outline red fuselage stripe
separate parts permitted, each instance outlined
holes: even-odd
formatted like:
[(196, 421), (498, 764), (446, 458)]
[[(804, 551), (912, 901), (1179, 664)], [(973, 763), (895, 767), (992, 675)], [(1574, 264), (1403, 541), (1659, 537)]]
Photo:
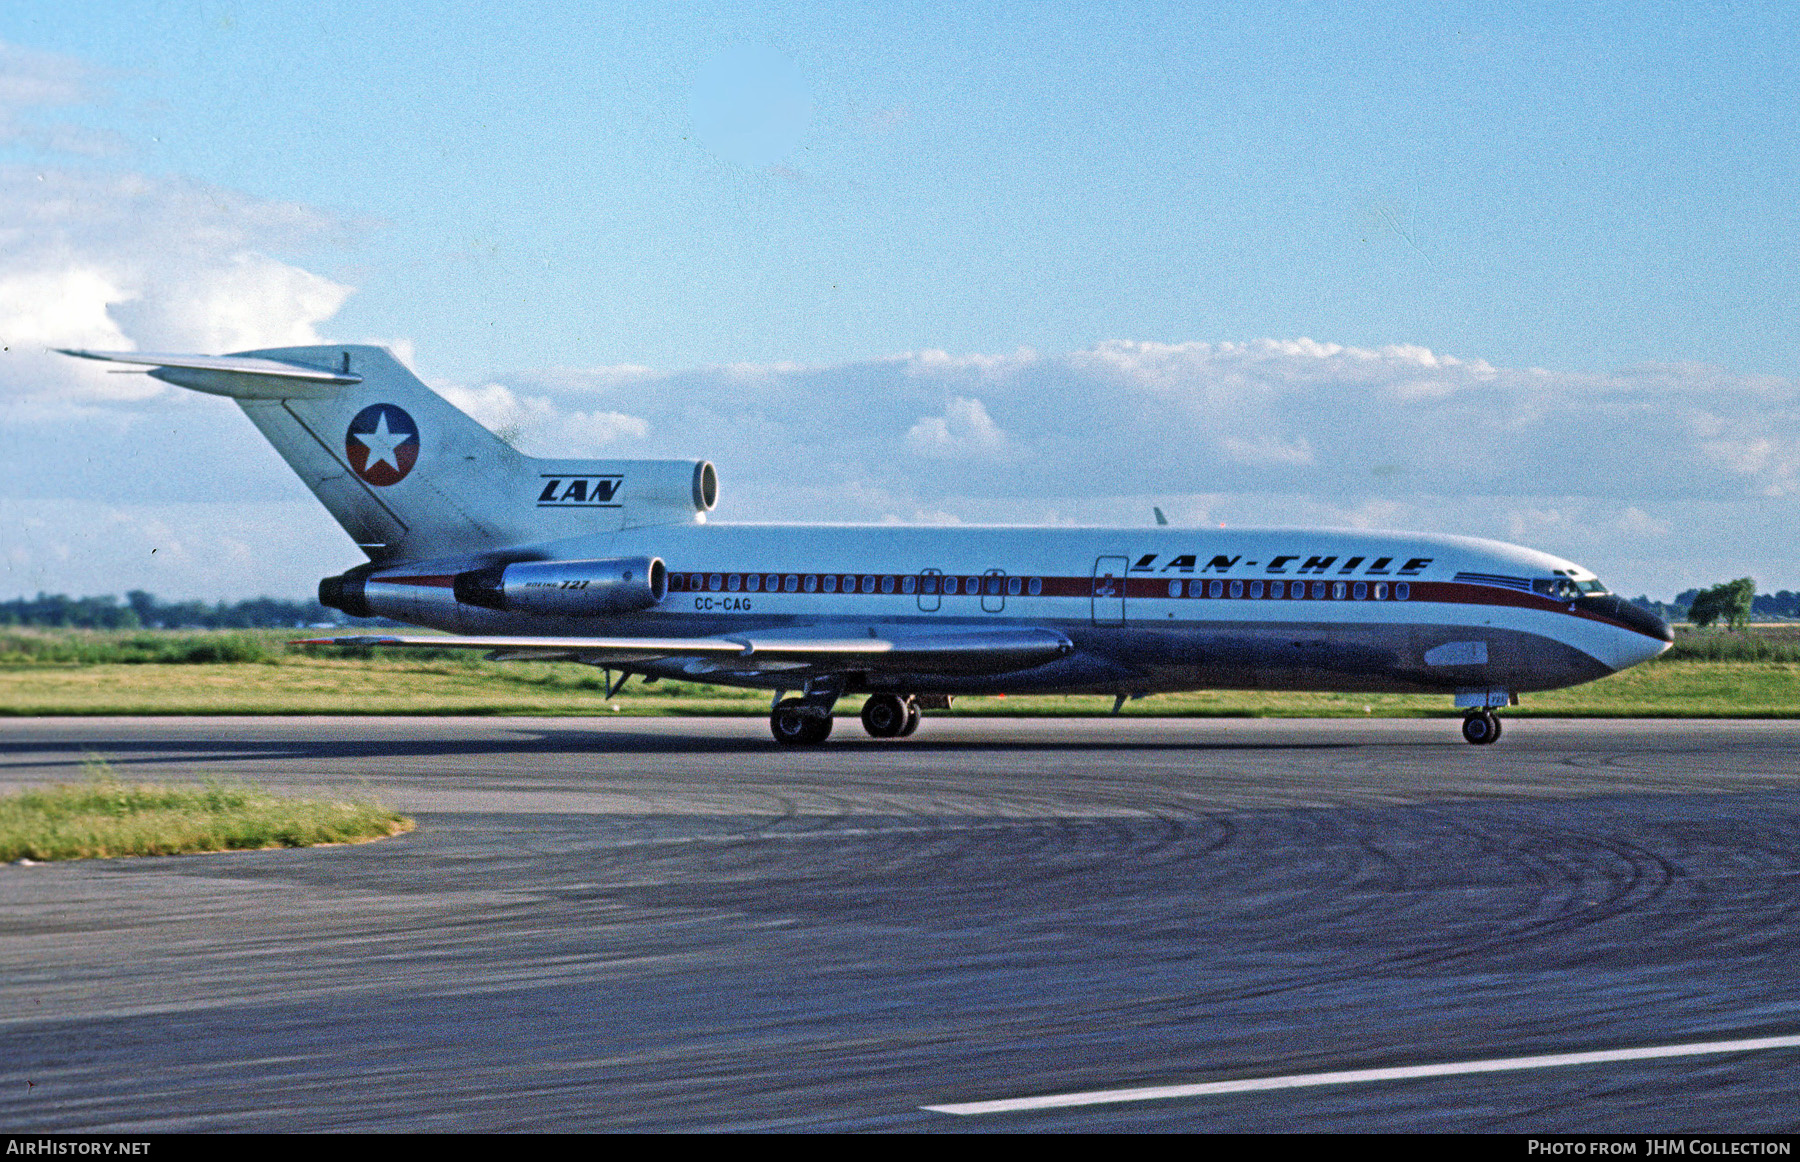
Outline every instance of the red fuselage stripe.
[[(1308, 577), (1265, 577), (1262, 597), (1247, 597), (1250, 580), (1195, 577), (1180, 579), (1180, 594), (1171, 594), (1169, 579), (1155, 578), (1032, 577), (997, 574), (950, 574), (957, 583), (957, 593), (941, 593), (945, 575), (927, 574), (938, 593), (902, 592), (904, 579), (924, 580), (921, 575), (797, 574), (797, 589), (789, 590), (785, 584), (788, 574), (733, 573), (720, 570), (699, 574), (670, 571), (670, 593), (788, 594), (810, 597), (889, 597), (912, 600), (921, 597), (1008, 597), (1115, 598), (1121, 594), (1104, 592), (1107, 586), (1121, 586), (1126, 600), (1354, 601), (1354, 581)], [(1624, 629), (1634, 628), (1619, 621), (1540, 595), (1511, 589), (1463, 583), (1378, 578), (1367, 581), (1365, 601), (1396, 601), (1508, 607), (1568, 614)], [(371, 578), (384, 583), (435, 588), (454, 588), (453, 574)], [(720, 577), (720, 588), (688, 588), (689, 577)], [(1001, 580), (1002, 593), (986, 593), (987, 582), (996, 576)], [(1021, 582), (1021, 593), (1005, 593), (1006, 583), (1015, 577)], [(1408, 584), (1410, 594), (1404, 599), (1395, 597), (1395, 583)], [(826, 575), (839, 583), (828, 593), (819, 582)], [(1034, 578), (1042, 584), (1038, 595), (1023, 591)], [(780, 589), (764, 588), (766, 577), (780, 577)], [(1387, 584), (1386, 597), (1373, 597), (1376, 583)], [(1323, 598), (1312, 597), (1314, 584), (1325, 586)], [(1230, 596), (1233, 583), (1245, 586), (1238, 597)], [(874, 589), (864, 590), (864, 578), (874, 577)], [(1220, 596), (1211, 596), (1211, 583), (1219, 581)], [(892, 591), (883, 591), (883, 582), (892, 577)], [(969, 589), (970, 582), (980, 583), (980, 593)], [(1274, 584), (1282, 585), (1281, 596), (1274, 596)], [(755, 578), (756, 589), (746, 584), (746, 578)], [(809, 577), (814, 582), (811, 590), (804, 588)], [(854, 581), (854, 589), (842, 584), (847, 579)], [(739, 583), (736, 589), (729, 587), (734, 577)]]

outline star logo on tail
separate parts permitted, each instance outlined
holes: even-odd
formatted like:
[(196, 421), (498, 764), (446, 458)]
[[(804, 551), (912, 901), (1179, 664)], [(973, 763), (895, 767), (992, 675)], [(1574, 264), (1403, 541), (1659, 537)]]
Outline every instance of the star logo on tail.
[(348, 426), (345, 445), (348, 462), (359, 477), (369, 484), (384, 487), (397, 483), (408, 475), (417, 459), (421, 444), (417, 424), (406, 411), (392, 404), (373, 404), (359, 412)]

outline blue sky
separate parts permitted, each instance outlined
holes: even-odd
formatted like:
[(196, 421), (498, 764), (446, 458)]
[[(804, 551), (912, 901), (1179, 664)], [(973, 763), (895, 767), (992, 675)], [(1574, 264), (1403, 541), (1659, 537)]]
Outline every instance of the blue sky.
[[(729, 519), (1137, 520), (1152, 501), (1197, 521), (1379, 523), (1499, 536), (1574, 556), (1630, 591), (1661, 592), (1753, 571), (1770, 588), (1800, 585), (1779, 530), (1796, 516), (1795, 378), (1800, 376), (1796, 10), (1782, 6), (1271, 6), (1268, 12), (1194, 6), (527, 5), (523, 6), (13, 2), (0, 18), (0, 241), (0, 318), (21, 353), (59, 342), (148, 348), (327, 340), (388, 342), (485, 420), (579, 454), (701, 454), (721, 459)], [(0, 364), (0, 588), (223, 596), (302, 591), (349, 547), (224, 407), (19, 356)], [(791, 407), (871, 416), (837, 448), (800, 413), (753, 411), (766, 440), (834, 465), (830, 488), (801, 487), (732, 438), (738, 364), (781, 379)], [(1132, 396), (1142, 414), (1071, 465), (1085, 484), (1056, 495), (1057, 433), (1123, 380), (1090, 377), (1097, 361), (1141, 386), (1173, 374), (1185, 394)], [(1195, 453), (1162, 478), (1134, 463), (1148, 429)], [(81, 423), (89, 462), (146, 469), (102, 484), (53, 437)], [(185, 534), (187, 567), (132, 561), (160, 529)], [(1468, 465), (1485, 426), (1515, 470)], [(203, 451), (188, 474), (157, 472), (173, 441)], [(257, 539), (276, 511), (305, 554)], [(233, 517), (232, 500), (277, 508)]]

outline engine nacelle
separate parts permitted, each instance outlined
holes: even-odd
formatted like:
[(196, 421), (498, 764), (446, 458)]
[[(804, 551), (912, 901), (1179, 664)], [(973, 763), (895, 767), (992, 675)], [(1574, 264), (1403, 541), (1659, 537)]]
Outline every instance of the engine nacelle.
[(457, 602), (503, 611), (578, 617), (611, 615), (642, 611), (659, 603), (667, 593), (667, 571), (661, 558), (631, 558), (522, 562), (495, 566), (455, 575), (452, 589)]
[[(718, 499), (719, 482), (715, 466), (703, 460), (568, 460), (532, 459), (530, 488), (538, 511), (547, 518), (558, 512), (579, 511), (585, 531), (692, 523), (714, 508)], [(544, 536), (563, 535), (568, 523), (559, 518), (544, 527)]]

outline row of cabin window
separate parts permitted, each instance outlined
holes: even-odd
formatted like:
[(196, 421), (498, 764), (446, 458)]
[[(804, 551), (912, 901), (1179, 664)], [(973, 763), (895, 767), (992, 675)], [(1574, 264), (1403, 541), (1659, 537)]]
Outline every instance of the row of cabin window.
[(937, 594), (941, 590), (943, 594), (1041, 595), (1043, 578), (991, 574), (983, 576), (898, 575), (690, 574), (670, 574), (670, 588), (675, 591), (828, 593)]
[[(1308, 597), (1308, 582), (1297, 580), (1290, 583), (1278, 580), (1267, 582), (1234, 580), (1227, 582), (1218, 579), (1185, 581), (1177, 579), (1168, 583), (1169, 597), (1187, 597), (1271, 599), (1303, 599)], [(1395, 583), (1357, 581), (1353, 583), (1316, 580), (1310, 583), (1310, 598), (1316, 600), (1346, 600), (1410, 600), (1410, 584), (1404, 581)]]

